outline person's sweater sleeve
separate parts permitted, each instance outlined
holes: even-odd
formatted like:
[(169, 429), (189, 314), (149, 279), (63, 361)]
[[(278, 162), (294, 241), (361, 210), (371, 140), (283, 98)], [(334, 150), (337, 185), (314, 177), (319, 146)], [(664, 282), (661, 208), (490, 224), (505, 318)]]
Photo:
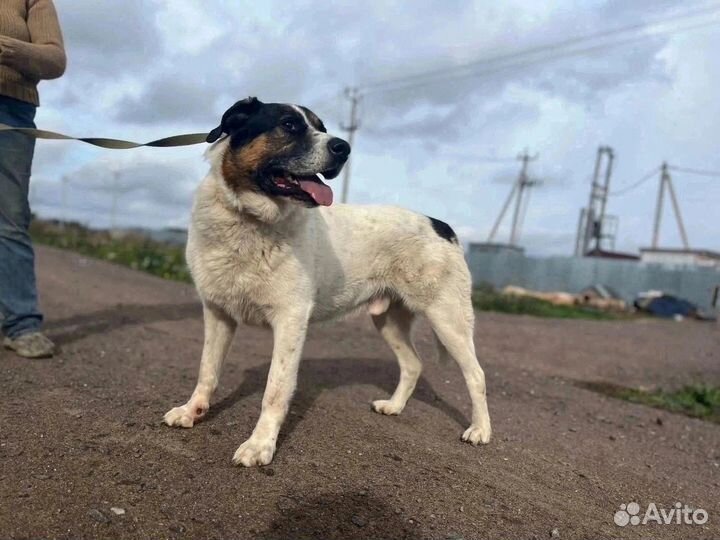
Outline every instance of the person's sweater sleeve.
[(27, 21), (31, 42), (27, 42), (4, 36), (0, 36), (0, 63), (5, 64), (33, 80), (50, 79), (58, 78), (64, 73), (66, 65), (66, 58), (62, 36), (55, 8), (51, 0), (30, 0)]

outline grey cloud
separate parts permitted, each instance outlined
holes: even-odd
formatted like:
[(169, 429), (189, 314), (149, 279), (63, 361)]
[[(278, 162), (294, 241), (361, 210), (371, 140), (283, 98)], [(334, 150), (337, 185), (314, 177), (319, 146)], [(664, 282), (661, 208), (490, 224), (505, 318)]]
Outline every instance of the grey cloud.
[(65, 161), (69, 150), (65, 144), (56, 142), (43, 142), (36, 145), (35, 153), (33, 161), (33, 170), (38, 171), (43, 171), (44, 174), (49, 173), (56, 167)]
[(80, 189), (85, 192), (116, 192), (131, 199), (136, 198), (146, 200), (162, 206), (177, 206), (187, 208), (191, 200), (192, 194), (201, 176), (202, 164), (199, 160), (180, 159), (167, 162), (162, 159), (145, 158), (137, 161), (123, 162), (94, 161), (66, 174), (70, 185), (74, 189)]
[(462, 138), (467, 139), (470, 134), (473, 138), (486, 133), (501, 130), (507, 131), (515, 129), (520, 125), (537, 121), (540, 116), (539, 106), (535, 103), (526, 103), (492, 100), (485, 100), (480, 96), (471, 96), (466, 99), (459, 100), (449, 107), (426, 107), (422, 115), (406, 122), (398, 115), (387, 115), (381, 110), (368, 110), (366, 115), (369, 125), (367, 129), (384, 144), (383, 138), (435, 139), (443, 146)]
[[(266, 101), (288, 101), (310, 105), (336, 133), (339, 121), (347, 119), (347, 101), (336, 98), (345, 85), (401, 76), (629, 24), (687, 8), (669, 0), (601, 1), (580, 5), (567, 1), (549, 5), (511, 0), (502, 3), (422, 0), (410, 3), (376, 1), (345, 3), (316, 2), (244, 4), (217, 1), (203, 2), (202, 38), (185, 47), (193, 24), (172, 22), (182, 11), (180, 0), (109, 2), (57, 0), (71, 57), (67, 77), (42, 87), (44, 103), (57, 117), (63, 115), (77, 133), (89, 124), (95, 134), (130, 133), (137, 138), (208, 128), (235, 99), (253, 94)], [(397, 203), (448, 219), (456, 226), (487, 232), (510, 187), (492, 181), (497, 176), (515, 179), (519, 163), (491, 164), (473, 161), (473, 155), (511, 157), (526, 145), (542, 154), (530, 172), (551, 182), (533, 196), (524, 243), (537, 242), (544, 252), (568, 252), (579, 206), (585, 204), (595, 149), (599, 143), (615, 145), (618, 155), (617, 184), (633, 182), (663, 157), (707, 168), (720, 168), (712, 151), (717, 71), (712, 52), (717, 40), (708, 31), (703, 42), (692, 32), (681, 39), (657, 37), (595, 55), (586, 55), (473, 77), (441, 80), (430, 86), (367, 95), (362, 102), (362, 127), (355, 142), (351, 201)], [(206, 166), (196, 153), (177, 153), (178, 158), (129, 154), (121, 160), (129, 191), (121, 196), (128, 219), (147, 224), (172, 223), (188, 214), (191, 191)], [(85, 204), (98, 204), (98, 223), (107, 223), (107, 172), (97, 167), (80, 180), (82, 197), (72, 201), (82, 216)], [(76, 173), (78, 160), (89, 158), (73, 147), (72, 153), (37, 154), (40, 179)], [(629, 225), (631, 215), (641, 215), (643, 235), (652, 209), (646, 192), (639, 191), (611, 204)], [(690, 220), (704, 214), (690, 192), (680, 189)], [(38, 183), (38, 197), (49, 205), (59, 196), (54, 185)], [(717, 242), (696, 221), (698, 241)], [(531, 229), (541, 223), (547, 230)]]
[[(561, 11), (551, 24), (527, 32), (498, 10), (460, 1), (453, 7), (429, 1), (411, 7), (389, 3), (284, 5), (271, 26), (264, 26), (248, 14), (226, 6), (214, 6), (215, 13), (226, 25), (220, 37), (191, 55), (168, 47), (165, 51), (152, 16), (153, 5), (139, 0), (107, 5), (83, 0), (79, 8), (68, 9), (67, 31), (78, 63), (106, 75), (109, 65), (114, 71), (134, 76), (137, 81), (114, 102), (114, 115), (118, 121), (139, 124), (202, 122), (224, 110), (222, 104), (253, 93), (267, 100), (306, 102), (318, 80), (338, 90), (346, 84), (416, 73), (434, 66), (453, 64), (472, 58), (466, 51), (477, 50), (476, 56), (488, 56), (548, 41), (548, 35), (565, 35), (570, 18), (575, 29), (592, 28), (598, 24), (590, 10), (567, 14)], [(627, 83), (628, 78), (641, 78), (652, 65), (651, 59), (659, 46), (636, 48), (627, 56), (602, 60), (611, 68), (605, 77), (598, 77), (581, 62), (558, 66), (540, 66), (494, 74), (436, 82), (427, 86), (368, 95), (365, 99), (364, 125), (376, 135), (429, 139), (442, 129), (441, 137), (456, 139), (464, 134), (469, 106), (501, 93), (509, 81), (520, 81), (524, 84), (586, 102), (609, 85)], [(468, 36), (479, 37), (480, 44), (490, 37), (475, 36), (479, 25), (492, 25), (505, 24), (491, 50), (484, 50), (475, 42), (468, 42)], [(440, 108), (412, 121), (393, 128), (397, 117), (409, 116), (422, 107)], [(509, 107), (496, 113), (509, 118), (524, 111)], [(76, 92), (68, 88), (65, 104), (77, 103)]]
[(164, 53), (154, 21), (154, 3), (149, 0), (124, 0), (117, 2), (99, 2), (95, 0), (55, 0), (68, 50), (69, 69), (90, 69), (93, 74), (106, 76), (110, 74), (119, 75), (129, 70), (141, 74), (148, 62), (162, 57)]
[(210, 91), (212, 84), (207, 84), (192, 78), (178, 78), (174, 75), (155, 78), (145, 86), (141, 95), (136, 97), (124, 96), (115, 106), (114, 118), (119, 121), (137, 124), (150, 124), (184, 122), (190, 122), (205, 126), (208, 131), (214, 127), (213, 123), (216, 119), (215, 106), (217, 99), (217, 94)]

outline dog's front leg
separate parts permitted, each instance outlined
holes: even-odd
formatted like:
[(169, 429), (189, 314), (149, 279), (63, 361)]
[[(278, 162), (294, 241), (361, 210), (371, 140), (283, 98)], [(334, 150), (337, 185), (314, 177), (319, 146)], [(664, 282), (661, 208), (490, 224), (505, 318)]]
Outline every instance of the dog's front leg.
[(291, 398), (296, 386), (300, 359), (307, 330), (309, 315), (309, 311), (290, 313), (275, 317), (273, 323), (274, 344), (272, 358), (265, 391), (263, 398), (261, 415), (250, 438), (241, 445), (234, 454), (233, 464), (246, 466), (265, 465), (270, 463), (274, 455), (278, 433), (288, 411)]
[(186, 404), (172, 409), (165, 414), (164, 421), (167, 425), (190, 428), (207, 413), (211, 397), (217, 386), (222, 365), (227, 353), (237, 325), (235, 321), (218, 307), (205, 303), (203, 308), (204, 322), (204, 343), (198, 379), (195, 390)]

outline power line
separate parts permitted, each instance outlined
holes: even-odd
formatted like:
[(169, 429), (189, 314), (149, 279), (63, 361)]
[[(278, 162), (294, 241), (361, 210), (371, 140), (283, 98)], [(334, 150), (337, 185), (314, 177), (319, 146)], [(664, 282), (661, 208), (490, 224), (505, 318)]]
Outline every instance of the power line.
[[(657, 36), (683, 32), (720, 24), (720, 19), (687, 26), (667, 29), (667, 30), (594, 45), (583, 48), (561, 51), (557, 54), (536, 58), (531, 58), (505, 65), (501, 65), (494, 69), (478, 70), (470, 70), (464, 67), (457, 68), (458, 73), (451, 72), (441, 77), (427, 77), (417, 82), (413, 82), (384, 87), (375, 87), (364, 90), (364, 95), (379, 92), (390, 92), (415, 88), (440, 83), (447, 84), (448, 81), (478, 76), (492, 75), (512, 69), (575, 56), (581, 56), (590, 53), (633, 43)], [(476, 67), (483, 67), (481, 64)]]
[[(652, 178), (658, 171), (660, 167), (655, 167), (650, 171), (634, 183), (615, 191), (609, 193), (610, 196), (616, 196), (623, 195), (633, 190), (642, 185)], [(704, 170), (668, 165), (666, 169), (670, 170), (703, 176), (714, 177), (720, 177), (720, 171), (714, 171)]]
[(657, 172), (659, 168), (655, 167), (641, 178), (641, 179), (630, 185), (620, 189), (616, 191), (609, 192), (608, 195), (615, 196), (622, 195), (631, 191), (643, 184), (653, 177)]
[(695, 169), (676, 166), (668, 166), (669, 169), (676, 171), (703, 176), (714, 177), (720, 177), (720, 171), (712, 171)]
[[(462, 71), (464, 76), (474, 75), (473, 68), (480, 68), (510, 60), (520, 59), (548, 52), (565, 50), (569, 47), (598, 40), (610, 36), (643, 30), (649, 30), (667, 23), (698, 16), (711, 14), (720, 10), (720, 5), (715, 3), (700, 9), (694, 10), (650, 22), (638, 23), (618, 28), (611, 29), (584, 36), (579, 36), (548, 44), (541, 45), (509, 53), (478, 59), (465, 63), (400, 77), (372, 82), (359, 86), (364, 93), (369, 93), (423, 85), (432, 82), (439, 77), (453, 76), (457, 78), (457, 72)], [(663, 34), (695, 28), (696, 24), (685, 28), (661, 30), (645, 35), (635, 36), (631, 39), (621, 40), (616, 44), (622, 44)], [(720, 21), (711, 21), (701, 25), (716, 24)], [(612, 46), (613, 41), (598, 47)], [(597, 45), (586, 50), (591, 50), (599, 46)], [(586, 48), (575, 52), (585, 52)]]
[[(345, 88), (345, 96), (351, 102), (349, 123), (340, 127), (347, 132), (351, 145), (355, 134), (359, 127), (359, 117), (358, 104), (366, 93), (396, 91), (441, 82), (446, 85), (449, 80), (482, 75), (492, 75), (511, 69), (558, 59), (587, 54), (592, 52), (620, 46), (663, 34), (674, 33), (720, 24), (720, 19), (703, 22), (678, 28), (658, 29), (661, 25), (692, 17), (720, 12), (720, 4), (716, 2), (710, 6), (656, 20), (649, 23), (638, 23), (620, 28), (610, 29), (586, 36), (570, 38), (557, 42), (493, 57), (480, 59), (468, 63), (378, 82), (365, 85)], [(576, 45), (618, 34), (633, 32), (649, 29), (651, 33), (579, 48)], [(346, 203), (350, 177), (350, 163), (347, 163), (344, 171), (341, 200)], [(514, 59), (519, 61), (479, 71), (472, 68), (480, 68)], [(486, 159), (478, 156), (477, 161), (496, 162), (504, 162), (504, 159)], [(556, 51), (556, 54), (540, 56), (538, 54)]]
[(524, 57), (544, 52), (567, 48), (568, 46), (580, 44), (615, 35), (645, 29), (686, 18), (710, 14), (720, 10), (720, 6), (716, 3), (711, 6), (656, 20), (651, 22), (637, 23), (619, 28), (615, 28), (583, 36), (578, 36), (553, 43), (541, 45), (509, 53), (474, 60), (469, 62), (396, 78), (373, 82), (360, 86), (366, 91), (372, 91), (389, 85), (444, 75), (460, 70), (465, 70), (470, 68)]
[[(440, 152), (438, 156), (450, 159), (459, 159), (465, 162), (494, 163), (499, 164), (515, 163), (517, 161), (517, 157), (504, 156), (476, 155), (472, 154), (472, 150), (465, 153), (449, 152)], [(372, 132), (373, 130), (368, 130)]]
[(475, 162), (487, 163), (502, 164), (506, 164), (511, 162), (515, 162), (517, 158), (497, 158), (486, 156), (474, 156), (470, 155), (465, 158), (466, 161)]

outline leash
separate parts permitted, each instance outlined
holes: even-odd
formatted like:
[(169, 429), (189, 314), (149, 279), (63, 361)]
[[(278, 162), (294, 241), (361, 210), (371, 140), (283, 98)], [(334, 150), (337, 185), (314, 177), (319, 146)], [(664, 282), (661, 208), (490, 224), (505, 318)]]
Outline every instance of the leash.
[[(83, 142), (95, 146), (108, 149), (130, 149), (142, 147), (158, 147), (162, 148), (186, 146), (207, 142), (207, 133), (201, 133), (183, 134), (164, 138), (144, 143), (140, 143), (118, 139), (91, 137), (74, 137), (52, 131), (30, 128), (15, 127), (0, 123), (0, 133), (7, 132), (13, 132), (22, 133), (39, 139), (60, 140), (73, 140)], [(5, 214), (0, 206), (0, 215), (17, 230), (26, 235), (26, 232)]]
[(74, 137), (52, 131), (30, 128), (13, 127), (0, 123), (0, 133), (5, 132), (16, 132), (25, 134), (39, 139), (62, 140), (73, 140), (82, 142), (99, 147), (109, 149), (129, 149), (141, 147), (175, 147), (192, 145), (206, 142), (207, 137), (207, 133), (199, 133), (183, 134), (164, 138), (144, 143), (139, 143), (125, 140), (117, 139), (93, 137)]

